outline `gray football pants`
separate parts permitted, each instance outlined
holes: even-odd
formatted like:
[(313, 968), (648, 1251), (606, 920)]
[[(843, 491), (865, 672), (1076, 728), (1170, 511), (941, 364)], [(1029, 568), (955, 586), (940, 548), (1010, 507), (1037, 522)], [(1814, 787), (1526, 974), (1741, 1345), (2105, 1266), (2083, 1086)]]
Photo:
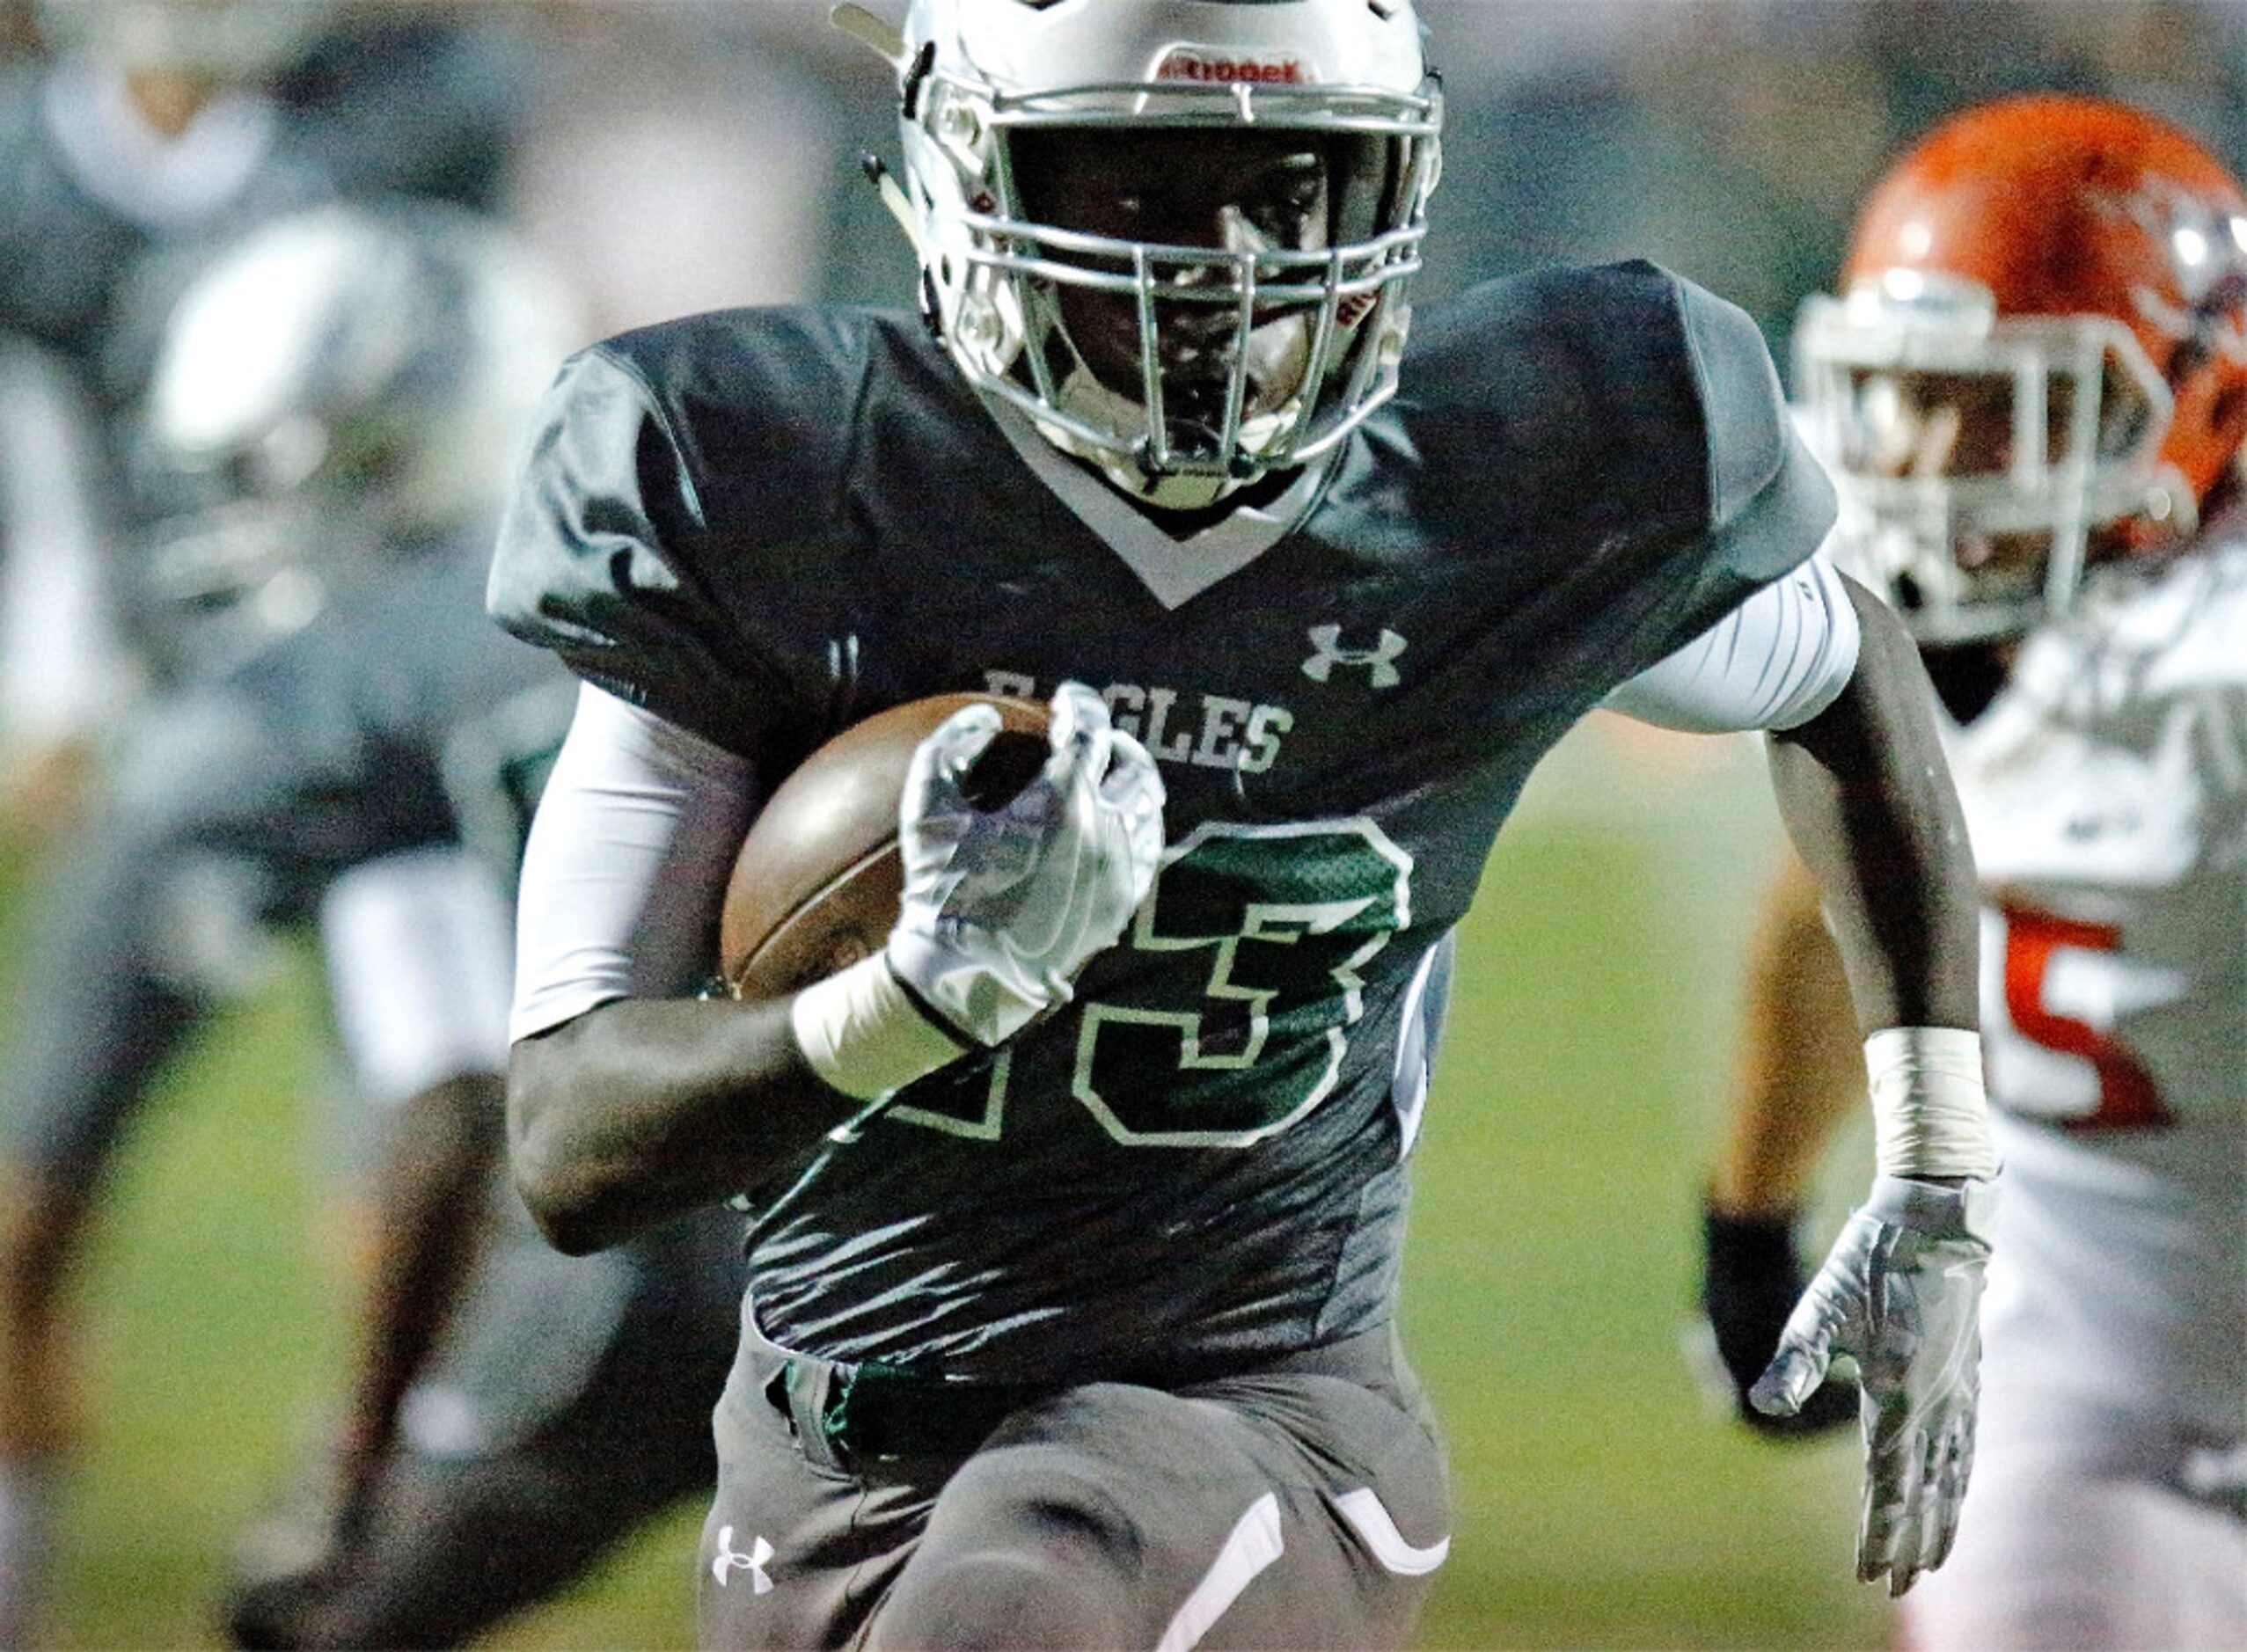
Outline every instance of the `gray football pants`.
[(977, 1447), (946, 1455), (856, 1453), (834, 1426), (838, 1368), (787, 1356), (748, 1330), (716, 1420), (721, 1483), (703, 1537), (699, 1580), (700, 1640), (709, 1648), (1389, 1648), (1405, 1643), (1447, 1543), (1451, 1520), (1443, 1452), (1418, 1386), (1387, 1326), (1331, 1347), (1287, 1356), (1243, 1373), (1175, 1387), (1103, 1381), (1043, 1393), (1004, 1414)]

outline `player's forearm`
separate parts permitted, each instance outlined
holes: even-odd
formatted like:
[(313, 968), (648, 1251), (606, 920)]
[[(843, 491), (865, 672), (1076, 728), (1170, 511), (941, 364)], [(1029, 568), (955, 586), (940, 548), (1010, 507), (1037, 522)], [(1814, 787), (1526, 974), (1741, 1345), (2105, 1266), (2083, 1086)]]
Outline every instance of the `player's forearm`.
[(1747, 1005), (1733, 1086), (1734, 1104), (1711, 1173), (1709, 1193), (1713, 1209), (1725, 1216), (1751, 1218), (1787, 1217), (1800, 1209), (1826, 1145), (1844, 1121), (1863, 1105), (1866, 1073), (1845, 979), (1819, 912), (1817, 885), (1797, 861), (1790, 859), (1768, 894), (1751, 956)]
[(582, 1254), (612, 1245), (659, 1220), (754, 1187), (801, 1157), (865, 1105), (827, 1086), (807, 1066), (791, 1027), (788, 1001), (619, 999), (513, 1046), (509, 1078), (509, 1150), (516, 1186), (547, 1237), (565, 1253)]
[(1863, 1034), (1894, 1027), (1977, 1028), (1977, 889), (1964, 821), (1941, 749), (1932, 692), (1914, 648), (1891, 610), (1859, 586), (1849, 583), (1863, 632), (1858, 669), (1838, 700), (1810, 722), (1772, 737), (1771, 764), (1779, 806), (1793, 842), (1817, 881)]

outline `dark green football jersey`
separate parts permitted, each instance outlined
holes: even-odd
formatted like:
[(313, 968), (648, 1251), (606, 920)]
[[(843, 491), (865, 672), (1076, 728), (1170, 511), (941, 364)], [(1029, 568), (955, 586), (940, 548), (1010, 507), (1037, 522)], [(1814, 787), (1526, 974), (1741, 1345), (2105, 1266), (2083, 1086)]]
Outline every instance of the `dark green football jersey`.
[(1275, 544), (1195, 593), (1164, 599), (1032, 470), (912, 318), (831, 309), (724, 312), (624, 336), (566, 367), (493, 572), (494, 612), (598, 684), (750, 758), (768, 786), (841, 727), (887, 705), (941, 691), (992, 688), (1043, 696), (1067, 677), (1092, 684), (1156, 755), (1169, 790), (1167, 862), (1131, 931), (1083, 973), (1074, 1004), (999, 1050), (930, 1076), (754, 1199), (750, 1283), (758, 1326), (778, 1343), (837, 1358), (934, 1362), (963, 1375), (1044, 1378), (1238, 1359), (1348, 1334), (1392, 1312), (1415, 1117), (1395, 1080), (1424, 960), (1467, 909), (1494, 837), (1534, 763), (1588, 707), (1812, 552), (1832, 518), (1831, 492), (1791, 435), (1766, 348), (1740, 311), (1648, 265), (1497, 281), (1419, 321), (1396, 396), (1334, 455), (1323, 490)]

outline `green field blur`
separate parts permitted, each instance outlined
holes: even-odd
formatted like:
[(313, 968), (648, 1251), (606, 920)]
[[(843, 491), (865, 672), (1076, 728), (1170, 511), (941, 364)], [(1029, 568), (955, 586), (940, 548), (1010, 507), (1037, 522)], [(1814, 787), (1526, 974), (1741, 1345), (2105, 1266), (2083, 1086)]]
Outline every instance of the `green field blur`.
[[(1541, 771), (1497, 852), (1463, 938), (1460, 984), (1423, 1137), (1405, 1298), (1408, 1344), (1442, 1408), (1453, 1451), (1458, 1530), (1421, 1637), (1427, 1648), (1879, 1648), (1886, 1635), (1882, 1601), (1850, 1580), (1849, 1552), (1857, 1470), (1853, 1444), (1772, 1448), (1712, 1416), (1677, 1352), (1693, 1281), (1696, 1186), (1717, 1108), (1753, 891), (1779, 844), (1751, 742), (1648, 739), (1601, 725), (1574, 735)], [(322, 1090), (320, 987), (301, 954), (274, 987), (230, 1016), (172, 1075), (126, 1159), (91, 1268), (90, 1448), (71, 1502), (54, 1643), (72, 1649), (216, 1646), (208, 1605), (231, 1538), (285, 1476), (294, 1451), (334, 1400), (350, 1337), (350, 1294), (316, 1236), (323, 1129), (304, 1098)], [(491, 1638), (509, 1648), (685, 1648), (697, 1509), (681, 1509), (575, 1591)]]

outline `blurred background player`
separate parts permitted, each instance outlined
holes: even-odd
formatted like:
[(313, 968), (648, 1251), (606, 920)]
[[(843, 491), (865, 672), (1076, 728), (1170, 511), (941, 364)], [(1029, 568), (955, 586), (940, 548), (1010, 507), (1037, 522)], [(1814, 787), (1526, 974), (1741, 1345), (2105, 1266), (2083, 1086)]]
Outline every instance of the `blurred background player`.
[[(482, 1065), (406, 1100), (390, 1130), (353, 1378), (341, 1427), (300, 1466), (298, 1490), (240, 1540), (221, 1615), (228, 1638), (245, 1648), (458, 1646), (576, 1578), (652, 1517), (689, 1498), (706, 1497), (716, 1471), (708, 1414), (732, 1363), (743, 1268), (739, 1215), (714, 1206), (599, 1257), (564, 1258), (539, 1235), (504, 1172), (501, 1079)], [(453, 727), (443, 743), (443, 778), (464, 847), (511, 887), (530, 816), (575, 701), (567, 682), (542, 682)], [(384, 927), (418, 935), (445, 923), (443, 910), (422, 912), (384, 860), (338, 881), (326, 903), (327, 929), (360, 881), (382, 885)], [(361, 1012), (423, 1011), (381, 989)]]
[[(2195, 141), (2126, 106), (2056, 95), (1998, 101), (1948, 121), (1893, 165), (1863, 207), (1836, 298), (1812, 301), (1797, 331), (1797, 389), (1805, 424), (1842, 492), (1841, 552), (1888, 594), (1921, 643), (1949, 722), (1949, 742), (1985, 891), (1983, 1022), (1997, 1142), (2007, 1168), (1984, 1320), (1984, 1432), (1956, 1552), (1905, 1604), (1906, 1640), (1916, 1649), (2247, 1646), (2247, 545), (2239, 457), (2247, 426), (2247, 196)], [(1743, 1389), (1769, 1356), (1797, 1266), (1790, 1235), (1825, 1140), (1861, 1094), (1839, 965), (1798, 869), (1774, 888), (1758, 961), (1741, 1093), (1709, 1194), (1707, 1303)]]
[[(176, 1026), (72, 1000), (69, 983), (108, 985), (147, 964), (114, 925), (121, 918), (154, 932), (170, 921), (135, 906), (150, 879), (199, 890), (205, 945), (188, 987), (159, 969), (165, 987), (209, 1002), (247, 985), (259, 973), (233, 943), (255, 925), (242, 881), (209, 875), (212, 862), (161, 864), (192, 847), (193, 819), (220, 806), (194, 761), (163, 762), (165, 735), (194, 722), (193, 705), (145, 718), (135, 757), (113, 751), (120, 726), (146, 695), (182, 698), (223, 665), (209, 645), (249, 646), (260, 625), (302, 624), (275, 610), (306, 596), (308, 575), (283, 571), (225, 618), (203, 626), (216, 590), (191, 603), (171, 600), (139, 559), (156, 516), (179, 505), (161, 464), (144, 475), (143, 402), (175, 296), (202, 263), (252, 223), (339, 195), (414, 192), (479, 204), (494, 194), (522, 83), (500, 36), (459, 21), (394, 12), (350, 16), (325, 0), (41, 1), (29, 9), (40, 55), (11, 64), (0, 82), (0, 323), (51, 353), (50, 380), (76, 383), (87, 415), (65, 452), (58, 421), (46, 457), (70, 461), (83, 508), (65, 514), (62, 491), (18, 490), (11, 503), (6, 571), (4, 795), (18, 842), (55, 841), (67, 860), (40, 952), (52, 996), (23, 1002), (18, 1064), (70, 1048), (77, 1074), (22, 1072), (8, 1128), (19, 1145), (75, 1111), (82, 1126), (108, 1108), (128, 1110)], [(60, 1376), (52, 1312), (93, 1187), (59, 1187), (20, 1151), (0, 1167), (0, 1327), (8, 1368), (0, 1403), (0, 1640), (14, 1645), (29, 1568), (14, 1558), (43, 1547), (49, 1463), (69, 1432), (74, 1394)], [(295, 779), (235, 776), (244, 821)], [(18, 443), (11, 479), (40, 456)], [(72, 834), (81, 814), (121, 811)], [(250, 740), (231, 756), (257, 760)]]
[[(232, 1630), (254, 1642), (428, 1643), (457, 1641), (572, 1575), (649, 1512), (711, 1481), (707, 1414), (733, 1345), (736, 1219), (685, 1224), (618, 1256), (567, 1264), (536, 1240), (497, 1179), (500, 1123), (490, 1062), (463, 1027), (507, 992), (505, 920), (472, 913), (487, 868), (384, 842), (434, 830), (437, 744), (456, 814), (475, 811), (477, 756), (513, 765), (545, 716), (536, 689), (493, 706), (494, 684), (539, 667), (480, 619), (483, 493), (514, 461), (512, 443), (430, 415), (432, 397), (487, 395), (493, 349), (538, 365), (504, 393), (535, 392), (582, 323), (559, 331), (553, 292), (478, 289), (472, 265), (522, 258), (487, 231), (390, 208), (379, 230), (347, 214), (297, 218), (307, 201), (420, 196), (487, 207), (511, 188), (548, 244), (588, 235), (586, 192), (556, 197), (568, 127), (545, 122), (528, 179), (515, 173), (525, 98), (553, 66), (538, 31), (495, 13), (267, 0), (48, 0), (33, 10), (44, 62), (17, 66), (0, 90), (0, 149), (10, 150), (9, 223), (0, 230), (0, 310), (48, 342), (10, 356), (15, 406), (68, 413), (73, 367), (91, 389), (77, 424), (40, 419), (45, 442), (11, 442), (8, 678), (9, 778), (25, 832), (55, 836), (78, 805), (97, 815), (45, 915), (17, 1041), (51, 1057), (16, 1085), (13, 1131), (33, 1137), (74, 1115), (86, 1159), (57, 1174), (32, 1151), (1, 1168), (0, 1644), (19, 1643), (54, 1515), (53, 1468), (74, 1432), (63, 1294), (116, 1129), (192, 1028), (270, 974), (258, 931), (318, 917), (339, 1029), (361, 1098), (389, 1115), (384, 1172), (360, 1192), (373, 1250), (355, 1391), (332, 1458), (310, 1473), (319, 1509), (289, 1508), (245, 1542)], [(457, 519), (404, 526), (452, 536), (461, 554), (411, 584), (386, 567), (400, 523), (369, 520), (406, 462), (423, 496), (464, 489)], [(192, 889), (196, 957), (149, 959), (114, 931), (155, 888)], [(677, 66), (708, 27), (671, 17), (636, 29), (631, 62)], [(316, 351), (353, 342), (396, 368), (391, 380), (316, 384)], [(192, 740), (220, 700), (252, 706), (218, 758)], [(123, 979), (94, 1014), (71, 1003), (98, 952)], [(56, 470), (70, 460), (87, 508), (60, 525)], [(312, 748), (392, 716), (355, 757)], [(786, 227), (779, 206), (750, 216), (743, 238)], [(607, 320), (627, 301), (614, 280), (593, 284)], [(169, 946), (168, 917), (141, 918), (150, 953)], [(245, 230), (278, 216), (285, 232), (237, 245)], [(535, 1558), (494, 1569), (494, 1543)], [(741, 274), (735, 247), (703, 279)], [(723, 135), (706, 101), (686, 122)], [(666, 304), (642, 280), (628, 303)], [(417, 631), (417, 598), (443, 614)], [(384, 955), (418, 947), (418, 972)]]
[(93, 577), (65, 583), (11, 576), (11, 641), (35, 634), (47, 713), (9, 727), (10, 784), (30, 805), (52, 800), (70, 777), (83, 771), (106, 717), (165, 671), (161, 640), (146, 633), (170, 613), (143, 603), (120, 536), (145, 522), (151, 503), (130, 486), (132, 421), (172, 298), (211, 251), (260, 219), (333, 198), (412, 194), (487, 208), (495, 200), (527, 88), (528, 61), (510, 35), (467, 17), (340, 5), (335, 0), (33, 0), (29, 14), (39, 52), (0, 71), (0, 328), (37, 341), (66, 360), (93, 403), (102, 439), (90, 456), (109, 526), (92, 555)]
[(257, 978), (267, 926), (318, 923), (336, 1012), (362, 1099), (378, 1113), (420, 1098), (392, 1126), (403, 1163), (417, 1152), (465, 1163), (430, 1217), (479, 1188), (497, 1115), (490, 1110), (511, 954), (508, 903), (494, 871), (465, 851), (442, 772), (453, 731), (551, 676), (538, 654), (494, 634), (477, 611), (491, 523), (539, 392), (580, 325), (563, 288), (498, 230), (452, 208), (400, 204), (381, 211), (332, 207), (276, 220), (219, 256), (187, 289), (164, 334), (143, 422), (151, 479), (172, 500), (166, 530), (147, 553), (150, 587), (178, 609), (165, 632), (178, 662), (173, 687), (135, 708), (64, 865), (43, 898), (13, 1023), (4, 1099), (6, 1222), (0, 1239), (0, 1482), (11, 1549), (0, 1560), (11, 1645), (22, 1642), (57, 1470), (73, 1435), (70, 1276), (114, 1146), (165, 1064), (211, 1010)]
[(0, 336), (0, 830), (18, 851), (62, 829), (83, 786), (79, 770), (90, 756), (86, 732), (97, 724), (124, 669), (108, 588), (107, 555), (114, 524), (103, 426), (70, 359), (20, 334)]

